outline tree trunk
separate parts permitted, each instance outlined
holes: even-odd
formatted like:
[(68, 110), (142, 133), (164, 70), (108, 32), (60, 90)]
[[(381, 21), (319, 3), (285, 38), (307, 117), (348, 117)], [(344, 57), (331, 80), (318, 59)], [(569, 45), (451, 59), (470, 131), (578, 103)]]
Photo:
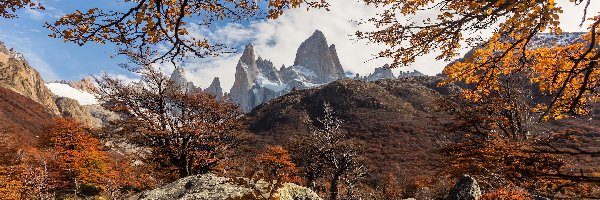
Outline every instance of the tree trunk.
[(338, 193), (338, 189), (339, 179), (341, 175), (340, 175), (337, 173), (332, 176), (332, 177), (330, 189), (330, 200), (337, 200)]
[(186, 177), (190, 175), (190, 171), (188, 165), (187, 159), (187, 155), (185, 154), (184, 154), (180, 156), (177, 166), (179, 171), (179, 177), (182, 178)]
[(316, 186), (315, 185), (315, 181), (316, 177), (314, 175), (310, 174), (306, 176), (307, 183), (307, 187), (312, 190), (315, 191)]

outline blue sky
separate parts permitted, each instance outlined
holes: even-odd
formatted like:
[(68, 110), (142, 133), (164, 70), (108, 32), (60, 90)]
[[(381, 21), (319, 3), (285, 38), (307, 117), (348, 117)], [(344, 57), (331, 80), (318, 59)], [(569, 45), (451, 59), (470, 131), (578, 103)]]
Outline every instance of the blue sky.
[(111, 58), (115, 53), (115, 48), (111, 45), (106, 45), (92, 44), (81, 46), (71, 43), (66, 43), (61, 39), (48, 38), (49, 30), (43, 27), (46, 21), (52, 22), (67, 13), (71, 13), (77, 9), (84, 9), (96, 7), (119, 8), (113, 1), (108, 0), (88, 1), (74, 1), (46, 0), (40, 2), (45, 6), (46, 10), (37, 10), (23, 9), (18, 12), (19, 19), (6, 19), (0, 18), (0, 41), (3, 41), (9, 48), (13, 48), (25, 55), (28, 62), (38, 70), (46, 81), (50, 81), (66, 79), (78, 79), (90, 74), (96, 74), (101, 72), (120, 73), (127, 73), (121, 69), (115, 64), (127, 61), (122, 57)]
[[(249, 42), (253, 43), (258, 55), (271, 60), (277, 66), (293, 64), (296, 48), (318, 28), (324, 33), (330, 44), (335, 44), (343, 67), (348, 71), (364, 75), (373, 72), (373, 68), (382, 66), (390, 61), (386, 59), (370, 60), (383, 46), (369, 44), (364, 41), (356, 41), (351, 35), (357, 30), (364, 30), (372, 27), (359, 26), (354, 21), (372, 17), (381, 9), (364, 5), (360, 0), (328, 0), (331, 4), (331, 11), (298, 9), (288, 13), (276, 20), (257, 20), (240, 24), (223, 22), (209, 30), (204, 27), (197, 27), (189, 32), (198, 37), (206, 37), (216, 42), (220, 42), (240, 50)], [(58, 18), (77, 9), (85, 10), (95, 7), (111, 9), (124, 9), (123, 5), (114, 0), (73, 1), (69, 0), (38, 0), (47, 8), (43, 11), (31, 10), (20, 10), (18, 19), (0, 19), (0, 41), (24, 54), (29, 63), (38, 70), (46, 81), (63, 80), (76, 80), (89, 75), (103, 73), (119, 74), (125, 77), (135, 77), (127, 71), (120, 68), (116, 64), (126, 62), (123, 56), (112, 57), (115, 53), (115, 47), (109, 44), (103, 45), (91, 43), (81, 47), (71, 43), (64, 43), (62, 39), (48, 38), (49, 31), (43, 27), (45, 21), (52, 22)], [(239, 54), (230, 54), (215, 58), (190, 60), (184, 64), (188, 79), (203, 87), (207, 87), (215, 76), (221, 77), (224, 90), (228, 91), (232, 84)], [(570, 5), (567, 0), (563, 0), (558, 4), (563, 4), (565, 12), (561, 17), (564, 31), (584, 31), (585, 29), (578, 26), (582, 15), (581, 9)], [(434, 61), (433, 55), (420, 58), (411, 66), (401, 69), (395, 69), (396, 73), (401, 70), (405, 71), (416, 69), (427, 74), (433, 75), (440, 72), (446, 63), (442, 61)], [(590, 9), (590, 15), (597, 14), (600, 9), (600, 4), (593, 4)], [(164, 65), (163, 70), (168, 74), (174, 66)]]

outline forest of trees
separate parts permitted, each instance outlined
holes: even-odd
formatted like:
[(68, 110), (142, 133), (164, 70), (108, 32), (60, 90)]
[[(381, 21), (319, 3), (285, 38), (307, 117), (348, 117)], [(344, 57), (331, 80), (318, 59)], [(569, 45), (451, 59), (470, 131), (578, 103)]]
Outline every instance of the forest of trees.
[[(58, 118), (51, 123), (34, 149), (21, 149), (0, 137), (0, 199), (39, 199), (100, 196), (117, 199), (191, 175), (211, 173), (226, 174), (236, 171), (235, 176), (247, 179), (237, 180), (251, 188), (261, 180), (271, 183), (269, 193), (255, 192), (245, 199), (274, 199), (273, 192), (285, 182), (293, 182), (312, 189), (330, 200), (370, 198), (377, 199), (396, 199), (408, 188), (367, 188), (362, 182), (368, 171), (359, 142), (353, 140), (341, 126), (343, 122), (328, 103), (323, 106), (323, 116), (306, 121), (312, 135), (295, 138), (290, 146), (268, 146), (247, 152), (249, 139), (242, 122), (240, 108), (226, 100), (220, 100), (202, 91), (190, 91), (170, 80), (150, 64), (177, 61), (190, 56), (202, 58), (233, 52), (231, 48), (204, 38), (189, 37), (187, 26), (193, 16), (199, 26), (212, 27), (219, 20), (237, 21), (266, 18), (271, 20), (287, 12), (297, 12), (297, 8), (328, 9), (327, 0), (271, 0), (267, 2), (244, 0), (203, 1), (191, 0), (124, 0), (125, 12), (91, 8), (82, 8), (53, 22), (45, 23), (52, 37), (80, 45), (91, 43), (112, 43), (138, 67), (130, 68), (141, 76), (141, 83), (129, 84), (108, 75), (97, 77), (103, 107), (119, 115), (119, 119), (101, 129), (89, 129), (73, 119)], [(557, 198), (600, 198), (600, 175), (592, 171), (581, 169), (580, 164), (600, 155), (600, 150), (584, 137), (586, 133), (571, 129), (551, 130), (549, 124), (571, 118), (587, 116), (592, 105), (600, 99), (600, 47), (600, 13), (588, 9), (593, 0), (569, 0), (570, 4), (583, 5), (581, 24), (589, 23), (588, 31), (578, 42), (560, 46), (531, 47), (531, 40), (540, 33), (561, 34), (560, 17), (561, 9), (554, 0), (499, 0), (479, 1), (457, 0), (436, 1), (424, 0), (363, 0), (366, 5), (383, 6), (387, 10), (364, 22), (375, 25), (376, 31), (355, 33), (357, 38), (388, 46), (378, 56), (394, 59), (391, 67), (409, 66), (418, 57), (439, 51), (437, 59), (452, 61), (460, 56), (459, 50), (470, 49), (472, 54), (447, 66), (443, 73), (445, 80), (440, 86), (455, 84), (463, 85), (465, 89), (440, 102), (439, 108), (453, 117), (447, 131), (456, 137), (439, 152), (448, 158), (448, 166), (442, 170), (440, 177), (457, 177), (463, 174), (472, 174), (489, 193), (483, 196), (489, 199), (529, 199), (528, 193)], [(43, 4), (30, 0), (0, 1), (0, 18), (15, 18), (22, 9), (44, 9)], [(118, 154), (105, 144), (106, 137), (122, 138), (148, 153), (141, 158)], [(431, 10), (439, 13), (422, 21), (412, 21), (411, 16)], [(241, 162), (250, 161), (257, 164), (251, 167), (233, 169)], [(478, 32), (492, 30), (491, 36), (485, 39)], [(169, 47), (165, 53), (157, 50), (162, 45)]]

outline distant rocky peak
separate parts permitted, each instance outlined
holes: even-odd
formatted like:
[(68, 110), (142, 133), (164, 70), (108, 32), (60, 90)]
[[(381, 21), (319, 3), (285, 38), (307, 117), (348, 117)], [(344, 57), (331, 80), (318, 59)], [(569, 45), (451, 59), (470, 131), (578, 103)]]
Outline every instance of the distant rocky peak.
[(377, 68), (376, 67), (374, 72), (369, 78), (370, 80), (389, 79), (395, 78), (395, 77), (392, 71), (387, 64), (382, 67)]
[(187, 79), (185, 75), (185, 71), (180, 67), (175, 67), (175, 68), (171, 74), (170, 79), (170, 80), (176, 82), (174, 83), (180, 84), (187, 83)]
[(217, 99), (221, 99), (222, 98), (224, 94), (223, 95), (223, 90), (221, 86), (220, 79), (217, 77), (215, 77), (209, 87), (205, 89), (205, 92), (215, 95)]
[(57, 82), (59, 83), (66, 84), (76, 89), (90, 93), (97, 93), (97, 90), (94, 78), (92, 77), (84, 77), (84, 78), (78, 81), (70, 81), (62, 80)]
[(247, 44), (249, 45), (246, 45), (242, 55), (239, 61), (249, 66), (256, 66), (255, 54), (253, 45), (251, 44)]
[(301, 89), (313, 87), (347, 77), (346, 76), (337, 54), (335, 45), (328, 45), (325, 35), (320, 31), (317, 30), (305, 41), (301, 44), (297, 51), (294, 65), (288, 67), (280, 66), (279, 71), (271, 61), (262, 57), (255, 55), (253, 44), (247, 44), (236, 67), (235, 80), (228, 97), (233, 101), (239, 104), (245, 111), (249, 111), (260, 104), (287, 93), (294, 88)]
[(281, 82), (281, 78), (279, 74), (279, 71), (275, 68), (273, 63), (269, 60), (266, 60), (260, 57), (256, 60), (256, 61), (258, 69), (261, 75), (271, 81), (276, 82)]
[(332, 56), (333, 61), (335, 66), (335, 75), (342, 77), (345, 73), (338, 56), (336, 48), (334, 44), (332, 44), (329, 48), (330, 53)]
[(7, 48), (3, 42), (0, 42), (0, 62), (7, 62), (9, 58), (15, 59), (18, 61), (26, 63), (26, 60), (25, 60), (23, 55), (15, 50), (14, 48)]
[(344, 77), (344, 71), (341, 65), (334, 46), (329, 46), (325, 37), (322, 31), (316, 30), (310, 37), (301, 44), (297, 51), (294, 66), (302, 66), (314, 72), (318, 76), (317, 83), (321, 84), (330, 82)]
[(327, 43), (326, 38), (324, 34), (324, 33), (319, 30), (315, 30), (312, 35), (308, 38), (308, 40), (312, 40), (325, 41), (323, 42)]
[(3, 53), (7, 55), (9, 54), (9, 50), (8, 49), (5, 45), (3, 41), (2, 43), (0, 40), (0, 53)]
[(170, 79), (175, 84), (179, 86), (183, 90), (189, 92), (193, 91), (195, 88), (194, 84), (192, 82), (188, 81), (185, 73), (184, 69), (180, 67), (175, 67), (175, 68), (171, 74)]

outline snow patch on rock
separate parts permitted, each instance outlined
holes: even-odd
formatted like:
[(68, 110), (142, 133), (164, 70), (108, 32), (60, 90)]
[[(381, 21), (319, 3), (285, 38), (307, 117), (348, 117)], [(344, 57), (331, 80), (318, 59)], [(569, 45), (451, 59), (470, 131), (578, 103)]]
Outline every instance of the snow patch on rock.
[(98, 104), (98, 100), (94, 94), (76, 89), (66, 84), (60, 83), (47, 83), (46, 86), (50, 89), (53, 94), (61, 97), (65, 97), (73, 99), (78, 101), (80, 105), (93, 105)]

